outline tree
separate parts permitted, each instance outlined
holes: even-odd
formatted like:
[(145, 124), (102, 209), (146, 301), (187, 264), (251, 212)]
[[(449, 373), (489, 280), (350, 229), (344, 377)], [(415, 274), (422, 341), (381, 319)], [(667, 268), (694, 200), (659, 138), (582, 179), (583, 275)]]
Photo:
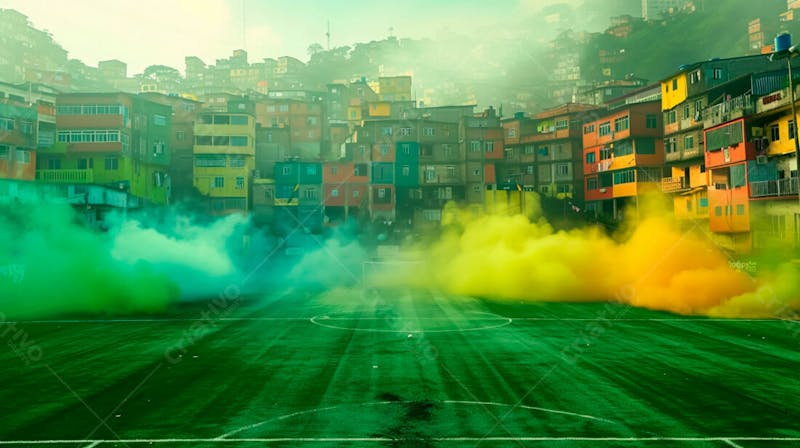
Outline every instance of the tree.
[(307, 52), (307, 53), (310, 59), (311, 58), (318, 53), (319, 53), (325, 50), (324, 49), (321, 44), (317, 43), (313, 43), (308, 47)]

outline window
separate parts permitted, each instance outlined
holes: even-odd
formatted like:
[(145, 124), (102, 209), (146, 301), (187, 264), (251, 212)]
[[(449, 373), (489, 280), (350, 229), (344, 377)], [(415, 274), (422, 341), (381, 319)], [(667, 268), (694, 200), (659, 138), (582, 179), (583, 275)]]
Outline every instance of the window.
[(389, 153), (389, 145), (385, 144), (380, 144), (379, 147), (380, 154), (383, 156), (387, 156)]
[(572, 189), (570, 184), (565, 184), (561, 183), (556, 185), (556, 192), (559, 193), (570, 193)]
[(627, 139), (626, 140), (618, 142), (614, 145), (613, 152), (613, 156), (618, 157), (633, 154), (634, 151), (632, 141)]
[(788, 138), (791, 140), (795, 138), (795, 132), (796, 128), (794, 122), (794, 120), (789, 120), (788, 123)]
[(584, 134), (589, 134), (595, 132), (595, 125), (593, 124), (591, 124), (584, 127)]
[(224, 155), (195, 155), (195, 167), (226, 167), (226, 159)]
[(19, 164), (29, 164), (30, 162), (30, 151), (26, 150), (18, 149), (16, 151), (16, 162)]
[(428, 182), (436, 180), (436, 175), (435, 168), (431, 166), (427, 166), (425, 169), (425, 181), (429, 181)]
[(737, 204), (736, 207), (736, 214), (740, 216), (743, 216), (745, 213), (745, 208), (744, 204)]
[(598, 134), (600, 137), (610, 135), (611, 131), (610, 122), (606, 122), (599, 125)]
[(716, 206), (714, 210), (715, 210), (715, 216), (719, 217), (722, 216), (722, 208), (720, 206)]
[(380, 188), (377, 190), (377, 194), (378, 198), (383, 199), (386, 197), (386, 189), (384, 188)]
[(604, 147), (600, 149), (600, 160), (606, 160), (611, 158), (612, 152), (610, 147)]
[(183, 141), (186, 139), (186, 135), (185, 131), (177, 131), (175, 137), (176, 137), (176, 141)]
[(391, 127), (382, 127), (381, 130), (381, 135), (385, 136), (389, 136), (393, 135), (393, 128)]
[(685, 104), (683, 111), (683, 120), (691, 118), (691, 109), (689, 104)]
[(570, 165), (568, 164), (558, 164), (556, 167), (556, 171), (558, 176), (569, 176), (570, 174)]
[(703, 103), (702, 99), (697, 99), (694, 104), (695, 116), (695, 121), (700, 121), (701, 115), (703, 108)]
[(473, 141), (470, 141), (470, 151), (473, 152), (480, 152), (481, 146), (481, 145), (480, 141), (475, 140), (471, 140)]
[(412, 132), (412, 128), (408, 127), (401, 127), (399, 130), (399, 135), (404, 136), (410, 136)]
[[(61, 159), (48, 159), (47, 162), (47, 169), (50, 170), (56, 170), (61, 169)], [(78, 167), (79, 169), (85, 169), (85, 167), (81, 168), (80, 163), (80, 161), (85, 161), (85, 159), (80, 159), (79, 162)], [(6, 158), (6, 154), (2, 154), (2, 156), (0, 156), (0, 160)]]
[(771, 141), (775, 141), (780, 140), (780, 130), (778, 125), (771, 125), (770, 128), (770, 137)]
[(215, 176), (213, 180), (213, 188), (224, 188), (224, 177), (220, 176)]
[(455, 153), (454, 149), (451, 145), (447, 144), (443, 144), (442, 147), (444, 154), (445, 158), (451, 158), (453, 157)]
[(402, 168), (402, 175), (405, 176), (409, 176), (410, 174), (410, 166), (408, 165), (403, 165)]
[(435, 128), (429, 127), (427, 127), (423, 129), (423, 135), (426, 136), (434, 136), (435, 134)]
[(544, 157), (548, 157), (549, 155), (549, 147), (547, 146), (540, 146), (537, 151), (539, 156)]
[(555, 125), (556, 130), (567, 129), (569, 126), (569, 121), (566, 119), (559, 119), (561, 120), (556, 120)]
[(722, 80), (723, 78), (723, 69), (719, 68), (714, 68), (713, 71), (713, 79), (716, 80)]
[(213, 118), (213, 124), (218, 124), (229, 125), (231, 121), (231, 116), (227, 115), (214, 115)]
[(595, 163), (596, 161), (596, 153), (594, 152), (590, 152), (586, 154), (586, 163), (588, 164)]
[(362, 155), (366, 154), (367, 148), (367, 146), (365, 145), (359, 145), (359, 150)]
[(439, 210), (435, 210), (427, 209), (422, 211), (423, 218), (427, 221), (440, 221), (441, 219), (441, 211)]
[(677, 90), (678, 88), (678, 79), (676, 78), (675, 77), (672, 81), (672, 90)]
[(524, 154), (526, 155), (530, 155), (534, 154), (534, 146), (532, 145), (526, 145), (524, 148)]
[(104, 159), (104, 169), (107, 170), (118, 170), (119, 166), (119, 159), (114, 157), (108, 157)]
[(158, 114), (154, 114), (152, 117), (153, 125), (161, 127), (166, 126), (166, 120), (167, 122), (166, 116)]
[(283, 166), (282, 169), (282, 175), (290, 175), (291, 171), (291, 167), (287, 166)]
[(654, 129), (657, 128), (657, 116), (654, 114), (646, 114), (646, 128), (650, 129)]
[(694, 147), (694, 136), (685, 136), (684, 139), (684, 149), (693, 149)]
[(120, 136), (119, 131), (113, 130), (67, 130), (67, 131), (58, 131), (58, 141), (62, 143), (79, 143), (112, 142), (116, 142), (120, 141)]
[(456, 177), (456, 167), (454, 166), (447, 166), (446, 169), (446, 173), (448, 178), (452, 179)]
[(484, 142), (484, 149), (486, 153), (490, 153), (494, 151), (494, 142), (492, 141), (488, 141)]
[(354, 176), (366, 176), (367, 174), (367, 165), (365, 164), (355, 164), (354, 167)]
[(230, 166), (236, 168), (240, 168), (245, 167), (245, 163), (246, 161), (244, 156), (238, 155), (231, 155), (230, 158)]
[(20, 124), (20, 129), (22, 134), (27, 135), (32, 135), (33, 133), (33, 127), (31, 122), (27, 121), (21, 121)]
[(318, 190), (317, 190), (313, 188), (309, 188), (309, 189), (304, 190), (303, 195), (304, 199), (311, 200), (317, 200), (319, 195), (318, 194)]
[(510, 136), (511, 138), (516, 137), (516, 128), (510, 127), (512, 128), (509, 128), (507, 133), (509, 138)]
[(288, 104), (282, 104), (280, 105), (279, 106), (279, 112), (287, 112), (289, 111), (289, 107)]
[(14, 129), (14, 120), (7, 118), (0, 118), (0, 130), (8, 130), (10, 131)]
[(622, 184), (635, 182), (635, 171), (632, 169), (626, 169), (613, 172), (613, 178), (614, 184)]
[(534, 166), (532, 165), (527, 165), (526, 168), (526, 173), (529, 174), (534, 174)]
[(598, 188), (598, 181), (596, 177), (591, 177), (587, 179), (587, 190), (597, 190)]
[(339, 196), (339, 191), (337, 188), (333, 188), (332, 190), (331, 188), (330, 195), (331, 197), (335, 198)]
[(353, 197), (356, 198), (360, 197), (360, 190), (353, 190)]
[(669, 111), (666, 114), (666, 120), (668, 124), (676, 123), (677, 119), (677, 115), (675, 110), (674, 109)]
[[(77, 164), (78, 169), (92, 169), (93, 167), (93, 159), (89, 158), (82, 158), (78, 159)], [(56, 159), (59, 163), (58, 164), (60, 169), (60, 160)]]
[(629, 129), (629, 118), (630, 117), (626, 116), (614, 120), (614, 126), (615, 132), (623, 131)]
[(313, 176), (317, 175), (317, 165), (312, 164), (308, 164), (307, 166), (306, 164), (306, 175)]

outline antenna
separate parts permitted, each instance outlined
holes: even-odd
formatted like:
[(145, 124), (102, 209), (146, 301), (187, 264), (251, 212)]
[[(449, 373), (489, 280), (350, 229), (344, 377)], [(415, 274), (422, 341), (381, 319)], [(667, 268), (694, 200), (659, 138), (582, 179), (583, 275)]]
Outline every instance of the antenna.
[(326, 34), (327, 44), (327, 50), (330, 51), (330, 35), (331, 37), (330, 28), (330, 22), (328, 19), (327, 24), (327, 30)]
[(245, 50), (247, 49), (246, 32), (246, 0), (242, 0), (242, 41), (243, 49)]

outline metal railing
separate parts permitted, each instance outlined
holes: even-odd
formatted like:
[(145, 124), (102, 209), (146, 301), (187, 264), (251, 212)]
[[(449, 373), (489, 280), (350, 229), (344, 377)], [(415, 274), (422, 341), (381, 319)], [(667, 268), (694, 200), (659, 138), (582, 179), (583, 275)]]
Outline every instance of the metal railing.
[(54, 183), (93, 183), (93, 171), (88, 169), (68, 169), (64, 170), (36, 170), (36, 178), (38, 181)]
[(798, 177), (788, 178), (777, 180), (750, 182), (750, 197), (788, 196), (798, 195)]
[(662, 192), (667, 193), (671, 193), (680, 191), (685, 190), (689, 188), (689, 184), (688, 180), (684, 177), (671, 177), (667, 178), (661, 178), (661, 186)]

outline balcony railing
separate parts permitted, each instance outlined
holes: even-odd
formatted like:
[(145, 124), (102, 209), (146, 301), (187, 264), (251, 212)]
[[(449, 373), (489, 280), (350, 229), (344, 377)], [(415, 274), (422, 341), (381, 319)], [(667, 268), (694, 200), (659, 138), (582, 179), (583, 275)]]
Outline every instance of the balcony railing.
[(82, 183), (93, 183), (93, 171), (88, 169), (70, 169), (66, 170), (36, 170), (36, 178), (38, 181), (52, 183), (73, 183), (77, 184)]
[(718, 125), (749, 114), (755, 111), (755, 104), (750, 94), (745, 94), (722, 102), (707, 108), (703, 110), (702, 117), (706, 128)]
[(798, 177), (784, 179), (753, 182), (750, 183), (750, 196), (755, 198), (758, 197), (783, 196), (798, 195)]
[(671, 177), (667, 178), (661, 178), (661, 188), (664, 193), (672, 193), (681, 191), (685, 190), (689, 188), (689, 184), (688, 180), (684, 177)]

